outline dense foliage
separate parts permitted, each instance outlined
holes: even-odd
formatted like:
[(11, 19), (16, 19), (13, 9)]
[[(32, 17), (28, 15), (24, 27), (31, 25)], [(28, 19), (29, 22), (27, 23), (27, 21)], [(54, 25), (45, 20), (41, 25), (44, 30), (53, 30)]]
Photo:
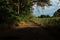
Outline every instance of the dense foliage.
[(42, 16), (38, 16), (38, 18), (49, 18), (51, 16), (47, 15), (40, 15)]
[(11, 20), (10, 23), (12, 20), (16, 20), (19, 15), (21, 21), (22, 18), (22, 20), (26, 20), (23, 18), (29, 18), (27, 19), (31, 18), (32, 15), (33, 17), (32, 13), (32, 7), (34, 2), (37, 2), (39, 4), (43, 2), (44, 3), (48, 4), (49, 0), (44, 0), (46, 1), (42, 0), (41, 1), (39, 0), (0, 0), (0, 15), (1, 23), (3, 23), (7, 21)]

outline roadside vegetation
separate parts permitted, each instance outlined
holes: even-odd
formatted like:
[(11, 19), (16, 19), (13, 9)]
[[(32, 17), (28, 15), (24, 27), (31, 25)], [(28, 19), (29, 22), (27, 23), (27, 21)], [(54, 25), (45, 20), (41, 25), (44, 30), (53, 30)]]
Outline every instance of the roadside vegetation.
[[(13, 39), (18, 38), (21, 40), (26, 40), (24, 39), (29, 40), (46, 40), (44, 39), (48, 40), (52, 40), (59, 39), (58, 35), (59, 37), (60, 35), (60, 11), (56, 11), (52, 17), (51, 17), (48, 15), (42, 15), (38, 17), (34, 16), (32, 11), (32, 7), (36, 1), (37, 5), (37, 6), (41, 6), (42, 7), (47, 6), (45, 5), (51, 6), (50, 1), (48, 0), (0, 0), (0, 38), (2, 39), (11, 38), (15, 38)], [(35, 26), (36, 26), (36, 27), (35, 28)]]
[[(40, 24), (43, 26), (49, 26), (47, 27), (52, 26), (59, 26), (60, 24), (60, 17), (56, 17), (46, 18), (36, 18), (38, 17), (34, 18), (31, 20), (38, 24)], [(43, 24), (44, 25), (42, 25), (42, 24)]]

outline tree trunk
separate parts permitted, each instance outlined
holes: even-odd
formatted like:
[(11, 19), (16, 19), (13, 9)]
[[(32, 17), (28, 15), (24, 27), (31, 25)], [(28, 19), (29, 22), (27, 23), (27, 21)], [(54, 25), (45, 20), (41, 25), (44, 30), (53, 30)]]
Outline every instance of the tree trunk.
[(20, 4), (19, 0), (18, 1), (19, 5), (18, 6), (18, 16), (20, 12)]

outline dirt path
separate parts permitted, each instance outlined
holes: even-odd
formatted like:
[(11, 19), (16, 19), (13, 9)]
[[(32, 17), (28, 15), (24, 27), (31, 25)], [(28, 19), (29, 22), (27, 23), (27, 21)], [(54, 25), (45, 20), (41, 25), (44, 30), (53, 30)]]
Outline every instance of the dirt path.
[(21, 28), (32, 27), (37, 27), (42, 26), (32, 21), (31, 21), (27, 23), (21, 22), (23, 23), (19, 23), (19, 26), (16, 28)]

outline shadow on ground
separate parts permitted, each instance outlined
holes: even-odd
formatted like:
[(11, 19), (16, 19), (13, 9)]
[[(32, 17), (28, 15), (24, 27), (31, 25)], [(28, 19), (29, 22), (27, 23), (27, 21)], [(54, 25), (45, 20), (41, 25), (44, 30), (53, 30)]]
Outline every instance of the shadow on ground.
[(56, 40), (60, 39), (60, 27), (49, 27), (45, 28), (31, 28), (19, 29), (12, 29), (5, 31), (0, 31), (0, 39), (9, 39), (22, 40)]

